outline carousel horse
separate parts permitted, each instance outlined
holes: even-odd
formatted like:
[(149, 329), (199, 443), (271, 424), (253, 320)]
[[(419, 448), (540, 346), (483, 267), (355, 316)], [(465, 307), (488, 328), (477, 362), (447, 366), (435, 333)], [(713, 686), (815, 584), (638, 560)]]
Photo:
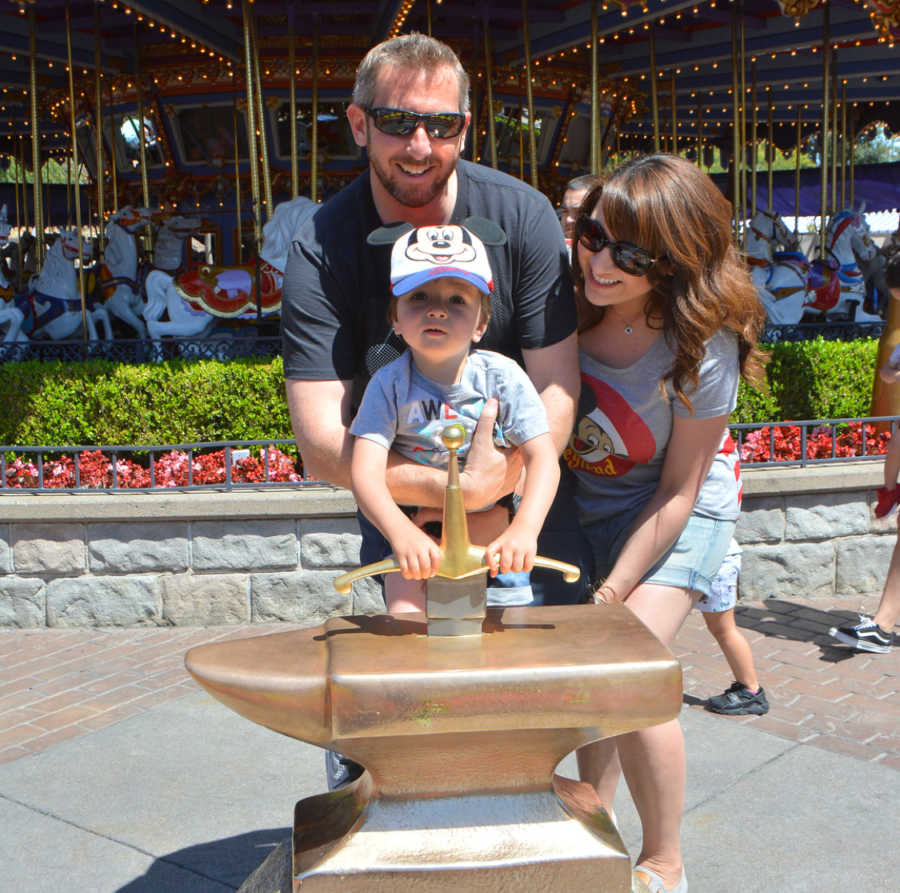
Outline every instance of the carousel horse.
[(180, 215), (166, 218), (156, 234), (153, 253), (153, 269), (160, 270), (173, 276), (187, 268), (186, 258), (187, 254), (187, 240), (201, 228), (203, 222), (200, 217)]
[(146, 327), (141, 317), (143, 306), (138, 269), (138, 256), (136, 235), (150, 223), (152, 213), (149, 209), (127, 205), (121, 208), (111, 217), (106, 229), (107, 243), (104, 254), (104, 262), (98, 274), (98, 287), (103, 305), (110, 313), (135, 330), (139, 338), (145, 338), (147, 333)]
[(900, 229), (888, 237), (871, 260), (861, 257), (857, 258), (866, 283), (866, 300), (868, 305), (876, 308), (881, 315), (886, 314), (890, 299), (890, 290), (887, 284), (886, 273), (888, 262), (900, 249)]
[[(7, 344), (11, 342), (28, 340), (22, 332), (22, 327), (24, 320), (24, 312), (12, 303), (13, 295), (13, 287), (0, 269), (0, 334), (0, 343)], [(7, 216), (7, 207), (5, 203), (0, 210), (0, 250), (6, 247), (11, 228)], [(0, 357), (6, 358), (6, 348), (1, 348)]]
[(766, 308), (769, 321), (775, 324), (797, 323), (802, 315), (802, 304), (805, 297), (805, 278), (808, 271), (808, 261), (797, 249), (797, 240), (779, 215), (772, 211), (759, 209), (752, 218), (745, 233), (745, 253), (753, 281), (761, 301)]
[[(207, 337), (217, 322), (224, 320), (244, 320), (257, 318), (257, 282), (259, 282), (259, 303), (263, 317), (273, 317), (280, 312), (283, 274), (292, 237), (300, 225), (318, 209), (319, 205), (302, 196), (277, 205), (272, 216), (263, 228), (263, 245), (257, 261), (234, 269), (203, 265), (172, 277), (158, 270), (149, 274), (146, 283), (148, 303), (144, 313), (152, 340), (159, 340), (162, 336)], [(162, 321), (162, 315), (168, 311), (168, 321)]]
[(813, 262), (809, 287), (812, 299), (806, 302), (805, 307), (823, 318), (861, 322), (881, 322), (881, 316), (865, 306), (866, 284), (859, 262), (870, 263), (879, 251), (872, 239), (861, 208), (858, 212), (846, 209), (837, 213), (829, 221), (825, 233), (826, 257)]
[[(14, 304), (24, 315), (23, 331), (32, 337), (45, 337), (55, 340), (64, 340), (77, 332), (82, 323), (82, 306), (78, 275), (73, 262), (78, 256), (78, 236), (76, 230), (63, 230), (48, 251), (41, 272), (32, 277), (29, 292), (15, 298)], [(101, 322), (108, 340), (112, 337), (109, 315), (103, 306), (88, 309), (86, 320), (90, 339), (96, 341), (98, 337), (96, 324)], [(86, 240), (82, 244), (82, 264), (92, 260), (92, 244)]]

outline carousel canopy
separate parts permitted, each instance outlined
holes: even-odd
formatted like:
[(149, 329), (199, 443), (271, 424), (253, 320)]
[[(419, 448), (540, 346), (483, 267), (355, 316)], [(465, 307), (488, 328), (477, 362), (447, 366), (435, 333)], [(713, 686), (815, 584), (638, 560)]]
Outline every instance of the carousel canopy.
[[(311, 90), (317, 92), (323, 153), (330, 165), (357, 170), (363, 161), (343, 130), (342, 116), (357, 62), (369, 47), (389, 36), (411, 30), (428, 31), (454, 46), (472, 77), (477, 124), (471, 153), (484, 160), (486, 80), (490, 72), (496, 118), (515, 122), (501, 157), (509, 167), (522, 162), (516, 132), (522, 128), (527, 58), (530, 62), (539, 166), (559, 181), (590, 168), (592, 59), (596, 52), (600, 131), (606, 151), (652, 148), (653, 130), (684, 145), (731, 152), (735, 89), (742, 98), (743, 138), (752, 140), (751, 113), (756, 109), (756, 139), (768, 138), (783, 150), (795, 145), (798, 122), (804, 140), (820, 130), (826, 92), (831, 120), (841, 126), (845, 102), (848, 131), (857, 134), (870, 122), (885, 122), (892, 133), (900, 129), (900, 66), (894, 40), (900, 18), (900, 0), (835, 0), (826, 6), (802, 0), (661, 0), (570, 2), (558, 0), (317, 0), (292, 3), (238, 0), (39, 0), (5, 4), (0, 40), (0, 151), (31, 165), (32, 100), (38, 111), (41, 155), (71, 153), (67, 31), (68, 14), (78, 126), (85, 125), (83, 158), (93, 177), (96, 167), (87, 130), (96, 119), (98, 91), (105, 132), (123, 176), (134, 175), (136, 151), (126, 126), (140, 97), (146, 105), (150, 173), (214, 175), (233, 151), (246, 156), (246, 123), (232, 124), (233, 108), (243, 114), (245, 9), (253, 12), (275, 169), (289, 163), (280, 128), (288, 95), (290, 46), (294, 46), (299, 119), (308, 118)], [(223, 130), (220, 154), (210, 135)], [(523, 34), (523, 16), (527, 16), (527, 46)], [(825, 85), (825, 47), (830, 59)]]

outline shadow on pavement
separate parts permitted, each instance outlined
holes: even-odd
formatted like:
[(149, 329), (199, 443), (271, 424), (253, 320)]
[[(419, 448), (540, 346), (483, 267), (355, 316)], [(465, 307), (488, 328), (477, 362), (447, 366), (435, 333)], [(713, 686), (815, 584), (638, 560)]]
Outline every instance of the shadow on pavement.
[(761, 633), (765, 636), (793, 641), (808, 642), (822, 647), (821, 660), (836, 663), (850, 658), (859, 652), (840, 646), (827, 632), (832, 627), (857, 622), (858, 612), (843, 609), (829, 610), (820, 610), (810, 606), (808, 602), (796, 603), (784, 599), (770, 598), (764, 600), (765, 608), (738, 604), (735, 610), (735, 619), (738, 626)]
[(279, 844), (291, 836), (291, 828), (284, 827), (260, 830), (194, 845), (157, 858), (144, 874), (118, 889), (115, 893), (224, 893), (229, 890), (237, 890)]

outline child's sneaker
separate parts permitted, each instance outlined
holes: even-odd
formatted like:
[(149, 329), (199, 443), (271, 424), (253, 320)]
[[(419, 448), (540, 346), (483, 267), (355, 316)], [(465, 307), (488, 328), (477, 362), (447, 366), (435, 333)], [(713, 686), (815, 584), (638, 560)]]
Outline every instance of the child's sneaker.
[(829, 630), (829, 635), (841, 642), (857, 650), (878, 653), (889, 653), (893, 637), (891, 632), (885, 631), (878, 626), (872, 618), (861, 615), (858, 624), (833, 627)]
[(748, 714), (765, 715), (769, 710), (769, 705), (763, 687), (754, 693), (741, 683), (735, 682), (721, 694), (707, 699), (706, 709), (712, 712), (728, 715), (739, 715)]
[(883, 487), (877, 491), (877, 503), (874, 509), (874, 513), (876, 517), (881, 518), (885, 517), (900, 500), (900, 486), (890, 489)]

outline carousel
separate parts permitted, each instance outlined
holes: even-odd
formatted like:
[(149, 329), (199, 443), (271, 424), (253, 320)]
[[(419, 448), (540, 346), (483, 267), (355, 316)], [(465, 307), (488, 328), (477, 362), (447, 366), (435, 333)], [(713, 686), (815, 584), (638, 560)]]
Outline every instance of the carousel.
[(735, 207), (734, 236), (745, 253), (770, 322), (768, 339), (879, 334), (890, 303), (882, 276), (888, 255), (899, 248), (897, 233), (872, 235), (865, 214), (900, 206), (900, 163), (858, 164), (861, 147), (881, 140), (886, 161), (898, 158), (900, 1), (734, 0), (595, 0), (567, 5), (553, 0), (377, 0), (289, 3), (224, 0), (25, 0), (7, 5), (0, 45), (0, 287), (0, 361), (95, 356), (146, 362), (172, 356), (230, 356), (277, 352), (281, 281), (291, 236), (302, 219), (366, 168), (345, 119), (356, 66), (369, 46), (410, 29), (432, 34), (453, 46), (471, 75), (473, 122), (463, 154), (526, 180), (558, 203), (570, 177), (599, 172), (636, 153), (664, 151), (682, 153), (712, 174)]

